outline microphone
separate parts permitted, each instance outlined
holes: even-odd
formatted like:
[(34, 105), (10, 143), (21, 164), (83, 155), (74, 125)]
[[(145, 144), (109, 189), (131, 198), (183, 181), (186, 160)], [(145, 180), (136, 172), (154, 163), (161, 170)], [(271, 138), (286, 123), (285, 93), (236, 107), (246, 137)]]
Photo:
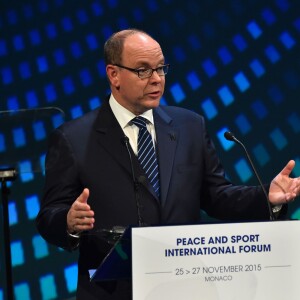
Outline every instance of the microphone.
[(267, 193), (258, 173), (247, 150), (243, 143), (236, 138), (232, 132), (227, 131), (224, 134), (224, 138), (225, 136), (226, 140), (232, 141), (240, 145), (244, 150), (246, 154), (248, 160), (251, 166), (260, 185), (263, 191), (264, 195), (266, 199), (269, 212), (269, 216), (271, 221), (274, 221), (275, 219)]
[(141, 213), (140, 194), (139, 192), (140, 184), (141, 183), (145, 180), (144, 176), (139, 176), (141, 177), (137, 178), (136, 177), (133, 164), (131, 152), (130, 150), (129, 139), (129, 138), (125, 135), (124, 134), (123, 141), (125, 145), (129, 156), (131, 168), (131, 172), (134, 186), (135, 200), (137, 208), (138, 219), (138, 223), (139, 227), (143, 226), (144, 224)]

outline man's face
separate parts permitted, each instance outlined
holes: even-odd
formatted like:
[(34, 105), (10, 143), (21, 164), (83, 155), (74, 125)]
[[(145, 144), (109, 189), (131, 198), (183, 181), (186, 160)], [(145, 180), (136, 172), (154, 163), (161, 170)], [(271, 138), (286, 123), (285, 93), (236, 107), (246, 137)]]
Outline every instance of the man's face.
[[(112, 85), (112, 91), (115, 98), (121, 105), (136, 115), (138, 115), (150, 109), (157, 107), (164, 92), (165, 80), (165, 76), (159, 76), (155, 71), (150, 78), (140, 79), (137, 74), (131, 71), (115, 66), (107, 65), (107, 72)], [(130, 36), (126, 38), (122, 58), (122, 64), (123, 66), (135, 69), (146, 68), (152, 68), (154, 69), (164, 64), (164, 57), (159, 44), (151, 38), (149, 36), (138, 33)]]

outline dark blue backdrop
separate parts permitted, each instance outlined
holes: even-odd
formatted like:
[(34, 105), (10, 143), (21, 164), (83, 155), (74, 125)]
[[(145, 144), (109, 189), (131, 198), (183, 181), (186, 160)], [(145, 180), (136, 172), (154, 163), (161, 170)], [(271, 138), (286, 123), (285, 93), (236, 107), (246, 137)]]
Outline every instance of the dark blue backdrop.
[[(294, 159), (298, 164), (292, 176), (300, 176), (300, 106), (299, 102), (300, 82), (300, 5), (298, 0), (243, 1), (235, 0), (187, 0), (183, 1), (159, 0), (132, 1), (104, 0), (69, 1), (59, 0), (14, 1), (2, 1), (0, 9), (0, 76), (1, 92), (0, 111), (57, 107), (64, 111), (66, 120), (73, 119), (99, 106), (108, 91), (102, 52), (103, 44), (107, 37), (115, 31), (129, 27), (140, 28), (152, 34), (161, 44), (167, 61), (171, 66), (167, 79), (166, 91), (162, 103), (166, 105), (176, 105), (191, 109), (205, 116), (209, 131), (217, 147), (228, 175), (235, 183), (258, 184), (241, 148), (223, 139), (223, 132), (229, 129), (246, 144), (263, 181), (267, 182), (280, 171), (289, 159)], [(44, 176), (36, 167), (37, 161), (43, 166), (47, 133), (63, 121), (63, 117), (57, 110), (48, 116), (28, 124), (23, 121), (17, 121), (10, 127), (0, 117), (0, 162), (8, 162), (17, 158), (22, 175), (12, 184), (9, 206), (14, 287), (16, 300), (41, 299), (63, 299), (73, 296), (76, 286), (76, 253), (70, 254), (47, 244), (39, 236), (35, 228), (34, 219), (38, 211)], [(4, 276), (3, 257), (1, 253), (0, 276), (0, 300), (3, 300)], [(299, 200), (290, 206), (289, 215), (294, 218), (300, 219)]]

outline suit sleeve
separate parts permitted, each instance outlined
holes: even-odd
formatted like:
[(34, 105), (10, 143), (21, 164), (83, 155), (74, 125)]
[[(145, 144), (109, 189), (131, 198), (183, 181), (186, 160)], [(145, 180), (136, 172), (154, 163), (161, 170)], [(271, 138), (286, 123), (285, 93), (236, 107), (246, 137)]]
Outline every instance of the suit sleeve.
[(60, 129), (56, 129), (50, 137), (48, 149), (46, 157), (46, 168), (44, 192), (42, 197), (40, 210), (36, 220), (37, 229), (43, 238), (50, 243), (63, 248), (70, 250), (74, 247), (71, 240), (66, 231), (67, 225), (67, 214), (72, 204), (79, 195), (83, 189), (78, 174), (78, 169), (73, 151), (71, 146), (63, 132)]

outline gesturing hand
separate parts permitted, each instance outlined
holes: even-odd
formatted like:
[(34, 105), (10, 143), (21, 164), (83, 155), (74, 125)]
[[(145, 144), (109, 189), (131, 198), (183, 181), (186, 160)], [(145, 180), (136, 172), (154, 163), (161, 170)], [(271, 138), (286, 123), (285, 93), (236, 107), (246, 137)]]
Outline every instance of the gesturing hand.
[(67, 228), (69, 233), (79, 233), (82, 231), (89, 230), (93, 228), (95, 220), (94, 217), (94, 213), (91, 209), (87, 202), (89, 195), (89, 191), (86, 187), (78, 198), (75, 201), (68, 212), (67, 217)]
[(273, 179), (270, 186), (269, 195), (269, 199), (272, 204), (275, 205), (283, 204), (294, 200), (294, 198), (300, 194), (300, 177), (294, 178), (289, 177), (295, 165), (295, 160), (290, 160), (280, 173)]

